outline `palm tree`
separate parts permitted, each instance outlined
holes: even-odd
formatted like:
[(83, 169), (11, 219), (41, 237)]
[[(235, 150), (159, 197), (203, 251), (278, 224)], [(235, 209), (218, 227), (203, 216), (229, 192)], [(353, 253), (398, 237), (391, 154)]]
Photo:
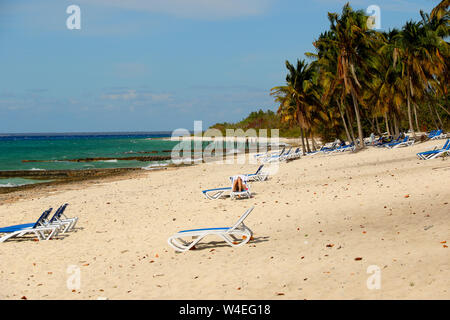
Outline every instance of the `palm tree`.
[(402, 29), (383, 32), (368, 30), (367, 17), (363, 11), (354, 11), (347, 2), (341, 13), (328, 13), (330, 29), (322, 33), (314, 43), (315, 53), (305, 53), (313, 61), (309, 64), (299, 60), (295, 66), (286, 61), (287, 70), (286, 85), (273, 88), (271, 93), (279, 104), (278, 112), (284, 121), (300, 127), (303, 150), (309, 150), (309, 136), (314, 142), (314, 135), (318, 134), (327, 139), (333, 135), (340, 136), (345, 132), (347, 139), (355, 141), (354, 127), (358, 130), (359, 148), (363, 148), (363, 129), (370, 125), (372, 129), (380, 133), (379, 120), (384, 118), (388, 132), (398, 134), (400, 129), (406, 124), (414, 135), (419, 129), (419, 115), (428, 121), (430, 116), (434, 124), (443, 127), (450, 115), (450, 111), (446, 108), (450, 98), (448, 89), (450, 62), (449, 44), (446, 40), (450, 34), (449, 22), (450, 14), (448, 9), (450, 0), (442, 0), (430, 14), (421, 12), (422, 22), (407, 22)]
[[(440, 41), (436, 33), (428, 28), (425, 28), (421, 23), (409, 21), (405, 25), (400, 33), (394, 37), (395, 41), (395, 48), (393, 52), (395, 65), (397, 56), (402, 66), (402, 78), (406, 87), (407, 107), (409, 127), (415, 137), (413, 125), (411, 103), (415, 96), (420, 99), (435, 74), (442, 73), (444, 66), (444, 62), (439, 53)], [(416, 119), (416, 127), (418, 125)]]
[(387, 32), (378, 33), (377, 54), (375, 60), (374, 76), (368, 84), (363, 96), (364, 104), (372, 106), (372, 115), (376, 122), (378, 117), (385, 117), (386, 129), (389, 134), (391, 133), (387, 119), (392, 119), (394, 132), (397, 136), (399, 132), (399, 127), (402, 111), (401, 109), (405, 102), (406, 89), (402, 81), (401, 74), (401, 69), (399, 64), (394, 62), (395, 55), (392, 54), (395, 49), (394, 39), (400, 32), (394, 29)]
[[(363, 73), (370, 74), (367, 62), (370, 60), (371, 44), (373, 37), (372, 33), (367, 26), (367, 17), (363, 11), (353, 11), (348, 2), (344, 7), (341, 15), (334, 13), (329, 13), (328, 18), (330, 22), (330, 32), (324, 35), (315, 42), (316, 49), (321, 50), (328, 50), (336, 53), (336, 63), (333, 71), (328, 73), (331, 79), (331, 84), (330, 88), (334, 91), (341, 86), (343, 95), (351, 95), (357, 124), (359, 140), (359, 147), (364, 148), (362, 124), (361, 123), (361, 113), (359, 105), (360, 94), (363, 89)], [(319, 59), (319, 64), (324, 63), (327, 57), (326, 53), (321, 62)], [(329, 67), (329, 63), (323, 65), (327, 70)], [(330, 95), (335, 92), (329, 92)]]
[[(275, 87), (271, 89), (271, 95), (275, 96), (275, 100), (280, 103), (278, 111), (284, 120), (292, 123), (294, 119), (300, 127), (301, 131), (303, 153), (305, 150), (310, 151), (307, 132), (308, 134), (311, 129), (314, 116), (313, 113), (316, 102), (313, 83), (314, 71), (304, 60), (297, 60), (297, 66), (295, 67), (288, 61), (286, 61), (286, 67), (289, 72), (286, 77), (286, 85)], [(306, 149), (305, 147), (305, 136), (306, 138)]]

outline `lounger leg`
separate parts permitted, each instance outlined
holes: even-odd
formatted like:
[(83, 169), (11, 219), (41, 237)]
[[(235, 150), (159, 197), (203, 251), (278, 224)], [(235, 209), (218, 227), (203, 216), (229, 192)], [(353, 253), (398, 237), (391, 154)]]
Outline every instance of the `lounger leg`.
[[(180, 238), (175, 236), (171, 236), (168, 241), (169, 245), (173, 247), (176, 250), (182, 252), (184, 252), (190, 249), (194, 246), (201, 240), (202, 240), (204, 236), (197, 236), (199, 237), (190, 243), (188, 245), (187, 242)], [(182, 242), (184, 243), (179, 243)]]
[[(251, 236), (249, 233), (245, 232), (240, 232), (238, 233), (233, 233), (227, 234), (225, 233), (220, 235), (230, 246), (235, 247), (241, 246), (249, 242), (251, 237)], [(239, 240), (239, 238), (236, 238), (235, 235), (244, 236), (245, 236), (245, 239), (242, 239), (242, 241), (236, 244), (234, 240)]]
[(0, 242), (4, 242), (9, 239), (18, 235), (20, 233), (18, 232), (14, 232), (9, 234), (8, 234), (4, 236), (1, 239), (0, 237)]

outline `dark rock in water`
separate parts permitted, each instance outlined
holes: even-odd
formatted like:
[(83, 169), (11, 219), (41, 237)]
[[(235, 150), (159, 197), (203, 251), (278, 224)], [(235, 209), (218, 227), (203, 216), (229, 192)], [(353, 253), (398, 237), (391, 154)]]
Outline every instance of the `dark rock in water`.
[(100, 176), (111, 175), (124, 172), (142, 170), (139, 168), (112, 168), (108, 169), (94, 169), (72, 170), (28, 170), (6, 171), (0, 171), (0, 178), (12, 178), (16, 177), (47, 180), (48, 179), (59, 179), (81, 177)]
[(116, 160), (133, 160), (145, 162), (154, 161), (160, 161), (169, 160), (172, 158), (169, 156), (133, 156), (131, 157), (106, 157), (84, 158), (75, 159), (53, 160), (23, 160), (21, 161), (25, 163), (36, 162), (93, 162), (97, 161)]
[(20, 190), (26, 190), (46, 186), (68, 183), (68, 182), (88, 180), (98, 178), (113, 176), (117, 176), (129, 172), (138, 171), (142, 168), (113, 168), (111, 169), (95, 169), (73, 170), (45, 170), (33, 171), (29, 170), (13, 171), (0, 171), (0, 178), (21, 178), (37, 180), (52, 180), (51, 182), (47, 182), (11, 187), (4, 187), (0, 188), (0, 194), (8, 193)]

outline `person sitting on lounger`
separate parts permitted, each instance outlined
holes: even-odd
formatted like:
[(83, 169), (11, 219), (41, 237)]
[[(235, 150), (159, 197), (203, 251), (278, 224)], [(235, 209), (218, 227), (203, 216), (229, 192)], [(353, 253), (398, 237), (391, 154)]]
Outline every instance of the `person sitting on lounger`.
[(247, 190), (247, 189), (244, 184), (247, 180), (248, 178), (245, 176), (241, 175), (237, 175), (232, 177), (233, 182), (232, 187), (232, 191), (235, 192), (241, 192)]

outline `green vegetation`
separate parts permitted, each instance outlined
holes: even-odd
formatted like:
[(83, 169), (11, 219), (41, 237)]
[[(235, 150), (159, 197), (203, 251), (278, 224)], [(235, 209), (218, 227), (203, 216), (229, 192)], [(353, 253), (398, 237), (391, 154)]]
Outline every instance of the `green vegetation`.
[(272, 88), (271, 93), (279, 106), (277, 114), (270, 111), (266, 113), (261, 111), (252, 113), (249, 117), (236, 124), (218, 124), (213, 127), (223, 130), (227, 128), (280, 128), (282, 136), (301, 136), (303, 150), (310, 151), (309, 140), (314, 144), (314, 137), (320, 137), (324, 142), (338, 138), (358, 142), (358, 148), (364, 148), (363, 139), (371, 133), (396, 135), (401, 131), (409, 130), (415, 138), (416, 132), (439, 128), (446, 129), (450, 128), (449, 94), (448, 90), (450, 61), (449, 44), (446, 40), (450, 34), (449, 21), (450, 16), (449, 9), (450, 0), (442, 0), (429, 14), (421, 12), (422, 21), (408, 21), (401, 30), (394, 29), (387, 32), (380, 32), (370, 28), (372, 22), (363, 10), (354, 11), (348, 3), (343, 8), (342, 13), (327, 13), (330, 24), (329, 30), (322, 33), (314, 43), (315, 52), (304, 54), (310, 59), (309, 63), (304, 60), (297, 60), (296, 65), (286, 61), (287, 75), (285, 84)]
[(316, 52), (306, 54), (313, 62), (309, 63), (298, 59), (296, 66), (286, 61), (288, 72), (285, 85), (273, 88), (271, 93), (279, 104), (278, 112), (282, 121), (301, 128), (303, 150), (311, 151), (307, 138), (311, 138), (314, 144), (314, 136), (320, 136), (324, 141), (339, 137), (351, 141), (359, 140), (358, 147), (364, 148), (363, 138), (372, 132), (396, 135), (402, 130), (409, 130), (415, 136), (415, 132), (435, 128), (448, 128), (450, 124), (450, 113), (447, 108), (449, 97), (448, 91), (450, 58), (449, 44), (444, 40), (450, 35), (449, 22), (449, 0), (444, 0), (429, 14), (421, 12), (422, 22), (408, 21), (401, 30), (392, 30), (388, 32), (380, 32), (370, 29), (371, 22), (363, 10), (354, 11), (348, 3), (344, 6), (341, 14), (329, 13), (330, 29), (319, 36), (314, 45)]
[(278, 114), (270, 110), (264, 111), (260, 109), (259, 111), (250, 113), (250, 115), (244, 119), (239, 122), (235, 123), (218, 123), (210, 127), (221, 131), (224, 136), (226, 129), (243, 129), (244, 131), (250, 129), (268, 129), (268, 136), (270, 136), (270, 129), (279, 129), (280, 136), (285, 137), (300, 137), (300, 127), (291, 126), (287, 123), (281, 121), (281, 116)]

